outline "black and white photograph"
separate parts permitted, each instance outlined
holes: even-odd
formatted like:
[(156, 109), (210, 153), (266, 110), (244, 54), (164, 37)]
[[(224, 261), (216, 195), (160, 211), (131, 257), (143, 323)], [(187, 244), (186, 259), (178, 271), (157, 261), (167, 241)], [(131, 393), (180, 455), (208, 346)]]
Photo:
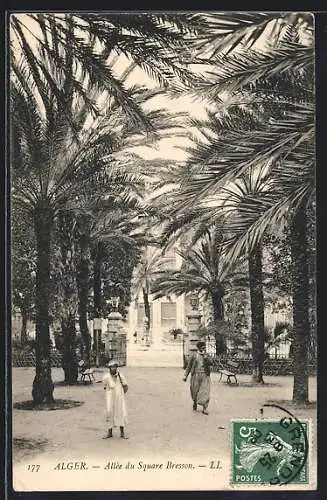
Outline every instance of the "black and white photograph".
[(91, 11), (12, 11), (7, 14), (10, 208), (11, 372), (12, 479), (15, 492), (242, 490), (250, 491), (315, 490), (317, 486), (317, 337), (316, 285), (315, 14), (291, 11)]

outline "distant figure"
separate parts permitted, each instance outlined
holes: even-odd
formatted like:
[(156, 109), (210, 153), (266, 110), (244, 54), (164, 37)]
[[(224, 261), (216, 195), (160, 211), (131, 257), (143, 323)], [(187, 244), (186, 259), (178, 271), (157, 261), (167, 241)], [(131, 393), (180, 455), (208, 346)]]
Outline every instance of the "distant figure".
[(149, 331), (150, 325), (148, 317), (145, 316), (143, 323), (143, 339), (145, 344), (148, 345), (150, 344), (150, 340)]
[(137, 343), (137, 331), (135, 331), (133, 335), (134, 339), (134, 343)]
[(108, 432), (105, 438), (113, 438), (113, 427), (120, 427), (120, 438), (127, 439), (125, 435), (125, 426), (127, 422), (127, 410), (125, 397), (128, 387), (126, 380), (123, 375), (118, 369), (118, 361), (114, 360), (110, 360), (107, 366), (109, 368), (109, 372), (103, 376), (104, 389), (106, 392), (106, 410), (107, 416)]
[(188, 362), (183, 380), (186, 381), (189, 374), (191, 373), (190, 390), (193, 403), (193, 411), (197, 411), (197, 404), (203, 407), (202, 414), (208, 415), (207, 407), (209, 403), (210, 397), (210, 361), (205, 354), (205, 342), (199, 341), (197, 344), (197, 351), (193, 353)]

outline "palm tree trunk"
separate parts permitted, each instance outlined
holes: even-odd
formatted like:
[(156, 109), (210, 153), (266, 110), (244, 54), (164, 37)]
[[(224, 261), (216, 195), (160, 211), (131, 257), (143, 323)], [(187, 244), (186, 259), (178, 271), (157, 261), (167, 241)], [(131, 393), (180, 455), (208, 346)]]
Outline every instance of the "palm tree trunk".
[(49, 320), (50, 290), (50, 251), (53, 221), (53, 214), (48, 200), (42, 200), (36, 208), (34, 218), (37, 250), (36, 269), (36, 297), (35, 301), (36, 305), (36, 374), (33, 382), (32, 395), (35, 404), (39, 404), (53, 401), (53, 393), (54, 387), (51, 376), (51, 360)]
[[(218, 325), (220, 321), (224, 320), (224, 314), (222, 298), (220, 293), (215, 292), (211, 292), (211, 296), (213, 311), (213, 319), (215, 324)], [(217, 330), (215, 338), (216, 350), (216, 355), (225, 354), (226, 350), (225, 340), (221, 334)]]
[(72, 385), (77, 383), (78, 375), (78, 368), (76, 351), (75, 346), (76, 333), (75, 324), (75, 315), (70, 315), (62, 321), (61, 325), (62, 329), (63, 337), (63, 352), (62, 365), (64, 372), (65, 379), (64, 379), (67, 384)]
[(303, 204), (297, 211), (293, 219), (291, 229), (292, 280), (293, 304), (293, 329), (294, 333), (293, 340), (293, 372), (294, 376), (293, 395), (293, 401), (296, 403), (304, 403), (308, 401), (308, 342), (310, 329), (309, 316), (309, 286), (308, 269), (307, 246), (307, 221), (305, 205)]
[(90, 360), (91, 338), (88, 326), (87, 319), (88, 300), (89, 288), (89, 259), (87, 254), (85, 258), (86, 249), (81, 248), (81, 253), (77, 276), (78, 292), (78, 305), (79, 323), (83, 344), (84, 350), (83, 357), (86, 362), (90, 365)]
[(73, 384), (77, 382), (78, 374), (78, 365), (76, 351), (76, 332), (75, 321), (78, 304), (78, 300), (76, 276), (76, 267), (75, 248), (73, 228), (75, 222), (71, 214), (67, 213), (61, 212), (59, 217), (60, 225), (60, 241), (61, 257), (63, 268), (62, 278), (63, 296), (63, 311), (61, 323), (63, 338), (63, 352), (62, 365), (65, 376), (65, 381), (69, 384)]
[(142, 287), (143, 298), (144, 304), (144, 310), (145, 316), (147, 319), (147, 331), (151, 330), (150, 329), (151, 316), (150, 312), (150, 308), (148, 291), (146, 287)]
[[(94, 275), (93, 281), (94, 301), (94, 318), (101, 318), (102, 314), (102, 301), (101, 278), (102, 271), (103, 251), (103, 247), (101, 242), (97, 242), (96, 249), (93, 267)], [(99, 349), (99, 345), (101, 341), (101, 332), (99, 335), (97, 332), (98, 338), (93, 338), (94, 346), (97, 351)]]
[(253, 373), (252, 378), (254, 382), (263, 383), (264, 343), (265, 339), (264, 332), (264, 301), (262, 279), (262, 251), (261, 244), (257, 244), (253, 250), (250, 253), (248, 260), (250, 289), (251, 313), (251, 329), (252, 345)]
[(22, 324), (21, 329), (21, 345), (26, 345), (27, 341), (27, 311), (25, 307), (21, 307)]
[(103, 255), (102, 246), (100, 242), (97, 245), (94, 262), (93, 268), (94, 272), (94, 281), (93, 285), (94, 289), (94, 311), (95, 317), (100, 318), (102, 313), (102, 302), (101, 281), (101, 277), (102, 265)]

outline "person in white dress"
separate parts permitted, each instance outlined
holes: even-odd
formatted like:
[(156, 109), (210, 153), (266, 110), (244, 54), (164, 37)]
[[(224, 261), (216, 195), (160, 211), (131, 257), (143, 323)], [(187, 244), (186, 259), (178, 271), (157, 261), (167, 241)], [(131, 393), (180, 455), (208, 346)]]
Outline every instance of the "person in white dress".
[(103, 438), (109, 438), (113, 437), (113, 427), (120, 427), (120, 438), (127, 439), (125, 435), (125, 426), (127, 423), (127, 411), (125, 395), (128, 389), (128, 386), (125, 378), (122, 373), (118, 369), (118, 362), (115, 360), (110, 360), (108, 364), (109, 371), (104, 375), (103, 380), (105, 393), (106, 407), (106, 417), (108, 428), (107, 435)]

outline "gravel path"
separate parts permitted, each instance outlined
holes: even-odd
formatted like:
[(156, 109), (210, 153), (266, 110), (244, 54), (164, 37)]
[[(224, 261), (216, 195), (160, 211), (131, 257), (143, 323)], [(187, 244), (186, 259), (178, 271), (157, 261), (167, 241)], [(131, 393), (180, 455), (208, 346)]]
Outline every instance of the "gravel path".
[[(48, 411), (35, 411), (13, 410), (13, 436), (19, 446), (14, 446), (14, 462), (17, 466), (32, 460), (71, 460), (92, 457), (92, 460), (103, 460), (113, 456), (117, 460), (128, 460), (134, 457), (138, 460), (152, 460), (160, 458), (180, 460), (196, 456), (198, 460), (220, 459), (229, 461), (230, 449), (229, 423), (232, 418), (260, 418), (260, 407), (269, 400), (290, 400), (292, 393), (292, 377), (266, 377), (264, 386), (251, 387), (249, 375), (239, 376), (239, 386), (229, 386), (225, 383), (219, 383), (217, 374), (212, 374), (211, 398), (208, 416), (193, 412), (189, 391), (189, 382), (182, 382), (183, 370), (176, 368), (148, 368), (122, 367), (121, 369), (130, 384), (127, 396), (129, 423), (127, 430), (128, 440), (121, 440), (116, 433), (113, 439), (107, 440), (102, 439), (106, 431), (104, 408), (104, 393), (102, 383), (69, 387), (58, 384), (55, 389), (55, 398), (79, 400), (85, 402), (82, 406), (66, 410)], [(13, 368), (13, 402), (31, 399), (31, 386), (35, 371), (31, 368)], [(315, 423), (316, 413), (315, 408), (294, 410), (290, 404), (283, 404), (298, 417), (310, 417)], [(310, 381), (310, 400), (316, 401), (316, 381), (313, 377)], [(57, 383), (63, 379), (62, 369), (53, 369), (53, 380)], [(280, 413), (275, 410), (266, 409), (264, 415), (268, 417), (280, 417)], [(102, 381), (102, 373), (96, 373), (96, 380)], [(26, 446), (22, 446), (26, 439)]]

